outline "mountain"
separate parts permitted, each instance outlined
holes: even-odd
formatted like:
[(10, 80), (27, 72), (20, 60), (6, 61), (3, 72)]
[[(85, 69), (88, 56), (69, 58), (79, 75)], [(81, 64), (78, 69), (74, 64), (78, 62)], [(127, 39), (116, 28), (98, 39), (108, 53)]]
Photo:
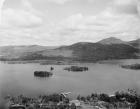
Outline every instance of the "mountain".
[(138, 57), (136, 55), (137, 52), (138, 54), (139, 50), (129, 45), (123, 44), (115, 44), (107, 45), (109, 44), (105, 45), (107, 44), (104, 45), (99, 43), (87, 43), (83, 44), (77, 43), (78, 44), (74, 44), (70, 46), (64, 48), (62, 49), (66, 49), (73, 50), (73, 58), (74, 56), (76, 60), (83, 61), (97, 61), (101, 60), (118, 59), (125, 59), (134, 58)]
[(36, 45), (31, 45), (27, 46), (1, 46), (0, 49), (0, 54), (8, 53), (9, 51), (10, 55), (12, 53), (18, 53), (31, 52), (40, 51), (48, 49), (54, 49), (55, 47), (42, 46)]
[(136, 47), (137, 45), (137, 41), (125, 42), (115, 38), (111, 37), (103, 40), (96, 43), (85, 42), (81, 42), (68, 46), (64, 46), (52, 48), (44, 46), (32, 45), (34, 46), (12, 46), (0, 47), (0, 59), (3, 60), (60, 60), (58, 61), (65, 60), (79, 61), (88, 62), (93, 62), (101, 60), (118, 59), (124, 59), (139, 58), (140, 55), (139, 54), (140, 49)]
[(129, 44), (137, 48), (140, 48), (140, 39), (136, 39), (138, 40), (135, 40), (128, 42)]
[(40, 52), (46, 50), (54, 49), (58, 47), (45, 46), (33, 45), (26, 46), (22, 45), (24, 46), (1, 46), (0, 49), (0, 57), (11, 59), (14, 59), (22, 57), (27, 55), (32, 54), (36, 52)]
[(114, 37), (109, 37), (111, 38), (107, 38), (100, 41), (97, 43), (104, 44), (123, 44), (127, 42), (121, 40)]

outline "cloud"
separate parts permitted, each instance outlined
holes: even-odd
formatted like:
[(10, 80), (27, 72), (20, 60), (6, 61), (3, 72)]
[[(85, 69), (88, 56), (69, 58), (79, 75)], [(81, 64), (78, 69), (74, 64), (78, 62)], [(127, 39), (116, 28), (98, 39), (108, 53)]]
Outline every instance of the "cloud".
[(21, 28), (23, 29), (19, 28), (21, 29), (11, 27), (11, 28), (9, 27), (7, 28), (0, 28), (1, 32), (0, 30), (0, 35), (4, 37), (1, 37), (0, 40), (0, 46), (5, 45), (26, 45), (41, 44), (45, 44), (47, 41), (47, 37), (45, 36), (40, 36), (39, 32), (39, 28), (31, 28), (33, 29), (29, 28)]
[(136, 0), (114, 0), (114, 4), (117, 5), (123, 5), (121, 6), (130, 5), (135, 5), (136, 4)]
[(140, 0), (138, 0), (137, 3), (137, 9), (139, 16), (140, 14)]
[[(0, 36), (2, 36), (2, 38), (0, 40), (0, 45), (16, 45), (33, 44), (31, 43), (37, 44), (41, 43), (41, 37), (39, 38), (38, 30), (42, 25), (43, 21), (41, 17), (40, 16), (40, 12), (33, 8), (31, 4), (28, 0), (20, 0), (22, 7), (18, 8), (4, 8), (2, 12), (2, 24), (0, 26)], [(42, 42), (43, 44), (43, 41)]]
[(95, 42), (100, 40), (104, 38), (111, 37), (116, 37), (120, 38), (124, 40), (131, 40), (140, 37), (140, 17), (139, 19), (137, 8), (138, 8), (136, 2), (133, 0), (114, 0), (112, 3), (107, 9), (100, 13), (96, 15), (84, 15), (80, 13), (71, 16), (61, 22), (56, 27), (56, 31), (52, 30), (52, 35), (58, 39), (60, 38), (65, 40), (66, 45), (68, 42), (71, 43), (79, 41), (90, 41)]
[[(65, 18), (57, 24), (53, 24), (55, 25), (51, 27), (50, 26), (46, 29), (45, 27), (40, 26), (42, 24), (42, 20), (38, 14), (38, 13), (32, 6), (29, 2), (24, 2), (24, 0), (23, 1), (24, 6), (23, 8), (19, 10), (11, 9), (11, 8), (4, 10), (5, 21), (4, 22), (12, 26), (10, 27), (0, 31), (0, 35), (5, 37), (0, 39), (0, 43), (1, 45), (8, 44), (32, 44), (55, 45), (71, 44), (76, 42), (85, 41), (95, 42), (108, 37), (116, 37), (120, 38), (124, 40), (131, 40), (136, 38), (140, 36), (140, 19), (138, 15), (139, 9), (140, 8), (138, 0), (136, 5), (134, 1), (135, 0), (115, 0), (111, 3), (107, 9), (96, 15), (85, 15), (81, 13), (79, 13), (72, 15), (67, 18)], [(22, 28), (14, 28), (12, 27), (24, 27)], [(61, 1), (60, 4), (65, 2), (66, 1)], [(39, 26), (39, 28), (35, 28), (33, 27), (38, 27)]]
[(4, 10), (3, 15), (3, 19), (4, 25), (10, 26), (25, 27), (36, 27), (41, 25), (42, 23), (42, 19), (39, 17), (35, 15), (34, 14), (24, 10), (20, 10), (10, 9), (11, 8)]
[(76, 14), (71, 16), (67, 18), (61, 22), (56, 27), (56, 31), (53, 31), (52, 34), (55, 38), (56, 36), (58, 40), (59, 38), (64, 39), (65, 43), (65, 44), (72, 43), (79, 41), (88, 41), (95, 42), (100, 40), (104, 38), (111, 37), (116, 37), (120, 38), (124, 40), (132, 40), (138, 38), (140, 38), (140, 18), (138, 15), (140, 7), (140, 1), (132, 0), (113, 0), (113, 1), (105, 10), (100, 13), (96, 15), (84, 15), (81, 13)]
[(1, 17), (2, 13), (2, 7), (5, 0), (0, 0), (0, 25), (1, 23), (1, 19), (2, 15)]
[(69, 1), (72, 1), (70, 0), (48, 0), (49, 2), (53, 2), (59, 4), (63, 4)]
[(7, 8), (3, 10), (2, 15), (2, 25), (7, 26), (22, 27), (26, 28), (37, 27), (41, 25), (42, 23), (42, 19), (38, 14), (37, 16), (38, 12), (38, 11), (35, 10), (32, 6), (28, 0), (21, 0), (21, 5), (22, 3), (23, 7), (18, 9), (11, 8)]
[(138, 12), (137, 7), (137, 0), (113, 0), (113, 3), (111, 7), (109, 8), (113, 9), (111, 10), (117, 13), (120, 13), (125, 14), (123, 13), (128, 14), (136, 14)]

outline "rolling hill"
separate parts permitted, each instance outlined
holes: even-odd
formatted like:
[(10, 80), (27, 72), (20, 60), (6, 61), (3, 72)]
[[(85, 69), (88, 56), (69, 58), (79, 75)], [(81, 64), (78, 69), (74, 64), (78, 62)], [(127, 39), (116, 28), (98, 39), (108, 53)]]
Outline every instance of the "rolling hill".
[(128, 43), (134, 47), (139, 48), (140, 48), (140, 39), (136, 39), (138, 40), (134, 40), (129, 42)]
[(130, 42), (126, 42), (122, 41), (119, 39), (111, 37), (100, 41), (96, 43), (85, 42), (81, 42), (68, 46), (66, 46), (51, 48), (52, 47), (34, 45), (32, 46), (12, 46), (0, 47), (0, 56), (1, 60), (60, 60), (58, 61), (67, 59), (75, 61), (92, 62), (98, 61), (101, 60), (120, 59), (126, 59), (139, 58), (140, 55), (139, 50), (140, 52), (139, 45), (139, 40), (132, 41)]
[(107, 38), (100, 41), (98, 43), (106, 45), (106, 44), (110, 45), (111, 44), (126, 44), (126, 42), (121, 40), (114, 37), (109, 37), (111, 38)]

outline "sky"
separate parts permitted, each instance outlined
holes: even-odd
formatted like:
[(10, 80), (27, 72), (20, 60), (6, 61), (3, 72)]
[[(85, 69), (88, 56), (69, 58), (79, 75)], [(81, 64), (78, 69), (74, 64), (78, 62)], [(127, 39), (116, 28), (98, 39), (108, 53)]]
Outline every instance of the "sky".
[(123, 40), (128, 41), (140, 38), (140, 0), (0, 0), (0, 46), (9, 45), (43, 45), (48, 46), (69, 45), (78, 42), (96, 42), (102, 39), (110, 37), (114, 37), (119, 38)]

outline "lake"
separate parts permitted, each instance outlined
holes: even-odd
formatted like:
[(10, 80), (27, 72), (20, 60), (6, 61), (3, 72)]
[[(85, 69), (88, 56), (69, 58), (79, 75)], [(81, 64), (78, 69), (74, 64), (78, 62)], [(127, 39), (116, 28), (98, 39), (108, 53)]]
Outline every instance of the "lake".
[[(66, 67), (71, 65), (42, 65), (36, 63), (22, 64), (12, 64), (0, 63), (0, 92), (3, 96), (8, 94), (13, 95), (25, 94), (26, 95), (35, 95), (40, 94), (53, 93), (58, 92), (56, 93), (65, 92), (72, 92), (73, 97), (74, 96), (79, 94), (83, 95), (87, 95), (93, 93), (91, 92), (95, 92), (99, 93), (102, 92), (110, 94), (114, 93), (115, 91), (122, 90), (130, 88), (134, 88), (139, 91), (140, 87), (140, 71), (136, 70), (124, 69), (119, 66), (121, 64), (140, 63), (140, 59), (135, 60), (131, 59), (132, 60), (118, 60), (106, 61), (98, 63), (91, 63), (77, 64), (80, 66), (84, 66), (89, 67), (89, 71), (83, 72), (70, 72), (63, 70)], [(49, 78), (40, 78), (34, 77), (34, 71), (38, 70), (49, 71), (49, 70), (51, 66), (53, 66), (54, 67), (53, 76)]]

